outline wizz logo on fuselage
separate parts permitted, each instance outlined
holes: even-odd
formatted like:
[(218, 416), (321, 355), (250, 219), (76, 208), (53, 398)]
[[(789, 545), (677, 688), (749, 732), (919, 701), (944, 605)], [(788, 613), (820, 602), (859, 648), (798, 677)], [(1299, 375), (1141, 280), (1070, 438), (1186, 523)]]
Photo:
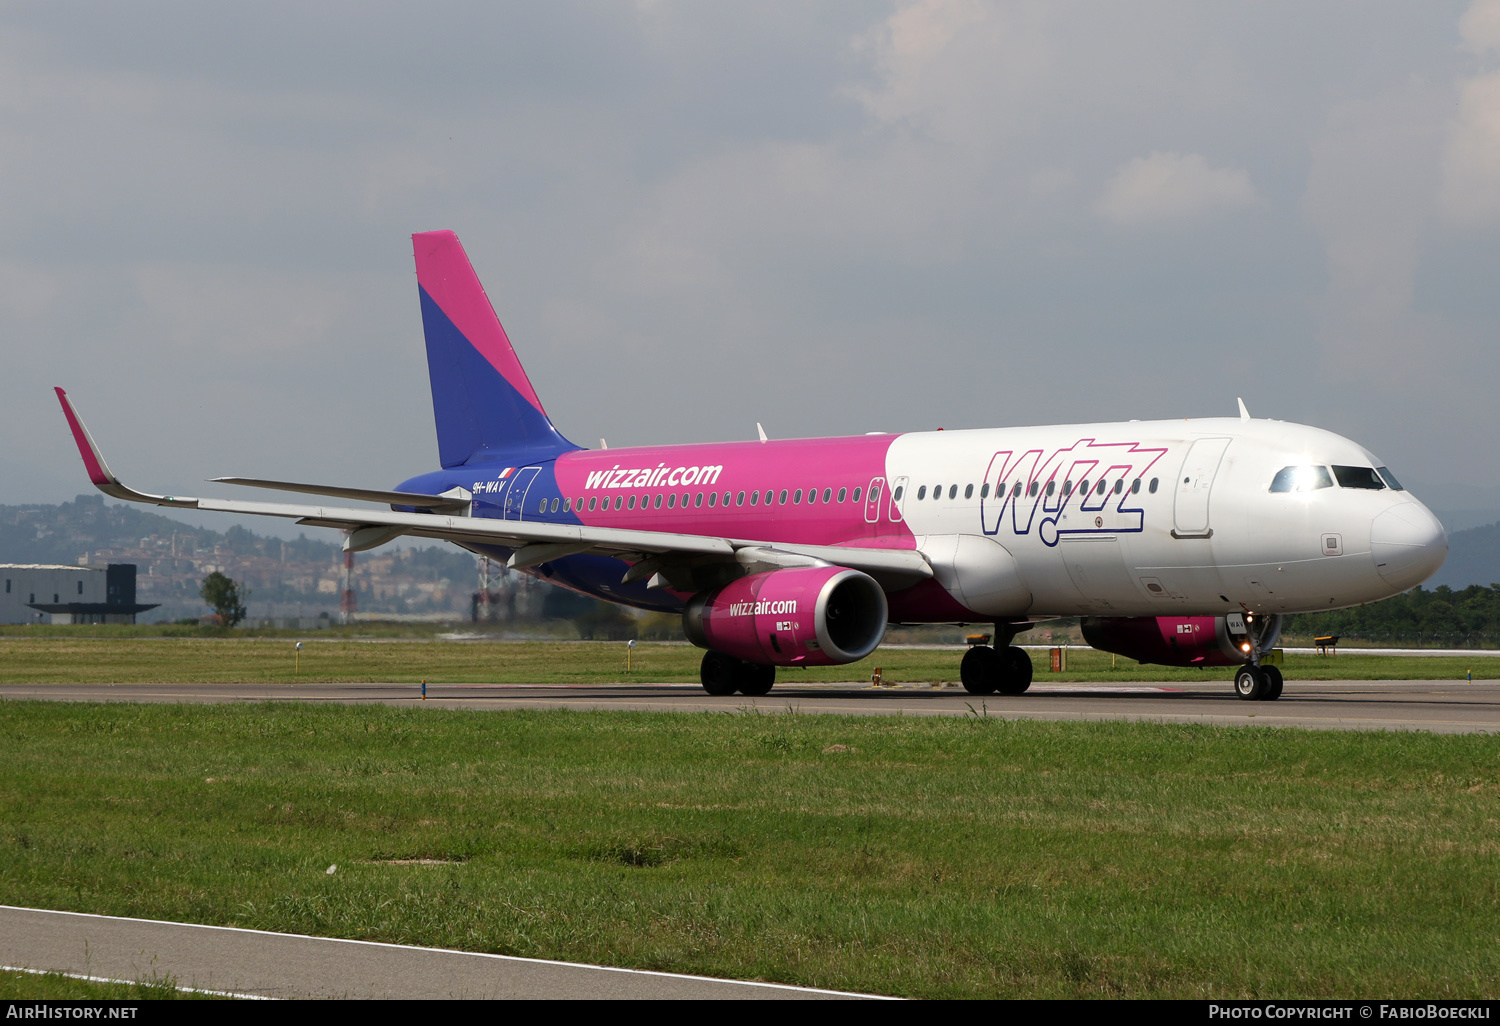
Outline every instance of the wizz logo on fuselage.
[(1135, 504), (1139, 482), (1166, 452), (1166, 447), (1146, 448), (1135, 442), (1100, 443), (1089, 437), (1046, 455), (1043, 449), (997, 451), (992, 457), (984, 479), (992, 494), (981, 491), (980, 509), (983, 533), (996, 536), (1008, 521), (1013, 534), (1027, 535), (1035, 523), (1038, 536), (1047, 546), (1055, 546), (1062, 534), (1142, 532), (1145, 512)]

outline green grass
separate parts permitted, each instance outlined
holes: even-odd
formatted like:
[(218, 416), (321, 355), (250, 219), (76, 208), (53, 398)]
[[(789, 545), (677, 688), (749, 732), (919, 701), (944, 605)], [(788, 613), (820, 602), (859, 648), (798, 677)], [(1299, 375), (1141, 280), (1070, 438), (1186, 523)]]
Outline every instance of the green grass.
[(1397, 995), (1494, 997), (1500, 990), (1500, 738), (1469, 735), (1303, 731), (1209, 726), (792, 715), (449, 711), (422, 707), (86, 705), (0, 702), (0, 901), (22, 905), (349, 937), (916, 996), (1305, 997)]
[(27, 1000), (112, 1001), (190, 999), (217, 999), (216, 995), (178, 990), (170, 976), (136, 982), (85, 980), (58, 973), (32, 973), (0, 969), (0, 1000)]
[[(304, 643), (299, 673), (292, 642), (272, 639), (0, 639), (0, 683), (345, 682), (560, 683), (697, 682), (702, 651), (686, 645), (643, 642), (636, 647), (627, 673), (625, 645), (618, 642), (557, 642), (321, 641)], [(1289, 681), (1337, 679), (1462, 679), (1470, 669), (1476, 679), (1500, 677), (1500, 658), (1471, 658), (1365, 656), (1343, 653), (1333, 657), (1287, 655), (1283, 670)], [(779, 681), (867, 681), (878, 665), (890, 682), (932, 682), (956, 680), (962, 648), (943, 649), (881, 649), (868, 659), (844, 666), (779, 670)], [(1045, 650), (1032, 652), (1037, 681), (1107, 681), (1228, 682), (1231, 668), (1190, 669), (1143, 665), (1088, 649), (1071, 649), (1067, 673), (1051, 674)]]

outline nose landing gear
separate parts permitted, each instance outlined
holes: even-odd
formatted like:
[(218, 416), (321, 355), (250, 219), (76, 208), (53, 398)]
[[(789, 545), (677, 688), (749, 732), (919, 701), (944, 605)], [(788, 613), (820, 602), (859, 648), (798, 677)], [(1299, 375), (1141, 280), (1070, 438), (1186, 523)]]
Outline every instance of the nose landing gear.
[(1238, 697), (1245, 700), (1273, 701), (1282, 695), (1284, 680), (1279, 668), (1273, 665), (1260, 666), (1245, 664), (1237, 673), (1234, 680), (1234, 688)]

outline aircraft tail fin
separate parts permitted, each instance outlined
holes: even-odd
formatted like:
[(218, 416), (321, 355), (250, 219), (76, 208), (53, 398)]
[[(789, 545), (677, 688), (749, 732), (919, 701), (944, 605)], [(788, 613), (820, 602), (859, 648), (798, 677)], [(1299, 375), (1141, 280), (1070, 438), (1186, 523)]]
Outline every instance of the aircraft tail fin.
[(578, 448), (553, 427), (458, 239), (453, 231), (434, 231), (412, 235), (441, 465), (448, 468), (483, 459), (489, 454), (535, 453), (539, 458)]

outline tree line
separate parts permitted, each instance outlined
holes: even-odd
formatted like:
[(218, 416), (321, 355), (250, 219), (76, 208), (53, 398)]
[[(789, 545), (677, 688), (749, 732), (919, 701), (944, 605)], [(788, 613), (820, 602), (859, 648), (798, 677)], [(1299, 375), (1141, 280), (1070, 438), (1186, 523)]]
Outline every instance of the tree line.
[(1473, 585), (1458, 591), (1442, 585), (1430, 591), (1421, 587), (1373, 604), (1325, 612), (1286, 616), (1282, 636), (1301, 640), (1334, 634), (1342, 639), (1438, 647), (1500, 647), (1500, 583), (1487, 586)]

